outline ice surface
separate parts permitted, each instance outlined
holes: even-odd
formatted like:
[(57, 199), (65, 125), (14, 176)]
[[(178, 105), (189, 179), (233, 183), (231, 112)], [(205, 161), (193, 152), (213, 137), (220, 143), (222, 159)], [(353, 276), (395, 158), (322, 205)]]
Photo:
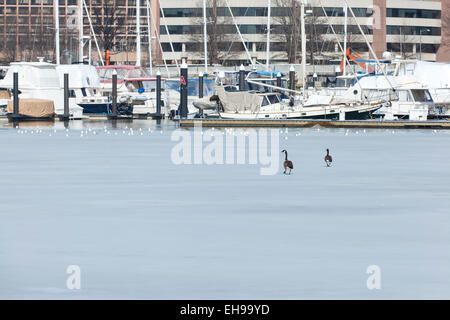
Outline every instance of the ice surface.
[[(75, 299), (113, 298), (136, 299), (346, 299), (450, 298), (450, 132), (438, 131), (291, 129), (280, 134), (280, 151), (286, 147), (295, 168), (291, 176), (282, 175), (280, 154), (280, 172), (275, 176), (261, 176), (259, 165), (174, 165), (171, 160), (173, 124), (158, 126), (152, 122), (136, 121), (132, 123), (119, 123), (115, 129), (110, 124), (73, 122), (67, 132), (60, 123), (58, 129), (29, 127), (7, 128), (6, 122), (0, 122), (0, 285), (0, 299), (40, 298)], [(81, 271), (81, 290), (66, 289), (66, 267), (79, 264)], [(381, 290), (367, 290), (368, 265), (378, 265), (381, 269)], [(325, 168), (325, 148), (330, 148), (334, 160), (332, 168)]]

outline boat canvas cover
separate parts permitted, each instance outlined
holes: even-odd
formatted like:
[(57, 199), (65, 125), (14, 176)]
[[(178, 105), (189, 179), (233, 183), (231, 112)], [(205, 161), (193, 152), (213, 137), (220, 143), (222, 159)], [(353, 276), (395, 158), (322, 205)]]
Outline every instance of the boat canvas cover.
[(193, 102), (194, 107), (195, 107), (201, 110), (211, 110), (216, 108), (216, 102), (210, 100), (210, 97), (203, 97), (205, 98), (197, 99), (197, 100)]
[[(46, 118), (53, 117), (55, 112), (54, 103), (52, 100), (36, 99), (19, 99), (19, 114), (35, 118)], [(13, 106), (13, 101), (9, 101), (7, 107), (7, 113), (14, 113)]]
[(429, 88), (450, 88), (450, 63), (441, 63), (421, 61), (417, 61), (415, 66), (414, 75), (418, 80), (421, 83)]
[(0, 80), (0, 88), (9, 89), (13, 89), (13, 74), (17, 71), (19, 80), (19, 90), (28, 89), (60, 89), (59, 84), (58, 75), (56, 71), (56, 65), (47, 63), (35, 62), (16, 62), (12, 63), (4, 79)]
[(216, 90), (225, 112), (240, 112), (247, 111), (256, 112), (261, 107), (262, 101), (264, 97), (259, 95), (246, 92), (227, 92), (224, 87), (217, 87)]
[(3, 91), (5, 90), (1, 91), (0, 92), (0, 99), (10, 99), (11, 97), (9, 91)]
[(61, 88), (64, 88), (64, 75), (65, 73), (69, 74), (69, 88), (75, 88), (79, 89), (84, 88), (100, 88), (100, 78), (95, 67), (90, 65), (76, 64), (72, 65), (60, 65), (56, 67), (58, 73), (60, 85)]

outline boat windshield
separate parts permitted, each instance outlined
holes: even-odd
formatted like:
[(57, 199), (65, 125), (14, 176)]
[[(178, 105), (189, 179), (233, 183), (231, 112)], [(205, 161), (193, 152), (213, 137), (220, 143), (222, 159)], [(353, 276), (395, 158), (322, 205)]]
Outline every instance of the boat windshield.
[(265, 106), (273, 104), (279, 103), (280, 101), (277, 95), (267, 95), (266, 97), (265, 95), (262, 101), (262, 106)]
[(269, 95), (268, 97), (267, 95), (268, 101), (269, 99), (270, 104), (275, 104), (280, 102), (278, 96), (276, 95)]
[(415, 102), (433, 102), (431, 95), (428, 90), (416, 89), (415, 90), (411, 90), (411, 92), (414, 98)]
[(117, 68), (118, 69), (108, 68), (101, 68), (103, 69), (98, 69), (98, 73), (100, 77), (101, 81), (110, 81), (112, 80), (113, 70), (116, 70), (118, 80), (124, 80), (125, 77), (127, 72), (126, 71), (125, 69)]
[(136, 68), (128, 70), (127, 78), (135, 79), (142, 78), (149, 78), (150, 76), (148, 72), (143, 68)]
[[(145, 90), (141, 92), (155, 92), (156, 90), (156, 81), (126, 81), (126, 86), (129, 92), (139, 92), (139, 89), (143, 89)], [(161, 91), (165, 91), (162, 83), (162, 86)]]

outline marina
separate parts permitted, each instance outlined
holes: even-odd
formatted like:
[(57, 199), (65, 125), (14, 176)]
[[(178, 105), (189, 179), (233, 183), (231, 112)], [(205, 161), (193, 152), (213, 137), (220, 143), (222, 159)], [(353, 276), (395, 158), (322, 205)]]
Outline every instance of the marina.
[[(0, 298), (63, 299), (173, 299), (305, 299), (314, 298), (337, 299), (449, 298), (450, 222), (448, 214), (450, 167), (441, 160), (449, 157), (450, 132), (446, 130), (392, 130), (313, 128), (281, 129), (276, 157), (279, 161), (278, 174), (260, 177), (260, 165), (175, 165), (170, 159), (175, 143), (172, 138), (178, 127), (175, 122), (164, 120), (159, 124), (153, 120), (111, 121), (90, 119), (70, 121), (67, 130), (62, 121), (47, 124), (27, 122), (14, 129), (7, 120), (0, 121), (0, 173), (2, 177), (0, 211)], [(378, 264), (383, 270), (383, 289), (375, 293), (365, 287), (367, 265)], [(65, 267), (73, 264), (80, 265), (83, 274), (81, 290), (67, 290)], [(295, 167), (290, 176), (282, 175), (283, 149), (288, 150)], [(217, 129), (227, 137), (245, 135), (245, 130)], [(333, 165), (328, 169), (323, 161), (327, 147), (333, 156)]]
[[(276, 319), (270, 300), (361, 300), (450, 299), (450, 19), (450, 1), (428, 0), (330, 0), (251, 0), (133, 0), (17, 2), (13, 0), (0, 4), (0, 114), (0, 300), (20, 299), (95, 300), (187, 300), (179, 315), (217, 315), (221, 311), (189, 300), (265, 300), (264, 315)], [(173, 319), (177, 313), (167, 309), (163, 318)]]

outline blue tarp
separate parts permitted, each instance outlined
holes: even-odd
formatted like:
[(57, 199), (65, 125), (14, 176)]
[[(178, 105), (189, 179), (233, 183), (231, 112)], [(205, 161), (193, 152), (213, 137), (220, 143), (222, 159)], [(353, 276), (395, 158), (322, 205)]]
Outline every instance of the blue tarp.
[[(377, 63), (377, 61), (373, 59), (361, 59), (360, 58), (356, 59), (357, 62), (370, 63)], [(391, 60), (379, 60), (380, 63), (386, 63), (388, 64), (392, 62)]]
[(276, 70), (272, 72), (266, 71), (256, 71), (258, 75), (263, 76), (273, 77), (277, 77), (278, 73), (282, 74), (280, 75), (283, 76), (287, 75), (279, 71)]

